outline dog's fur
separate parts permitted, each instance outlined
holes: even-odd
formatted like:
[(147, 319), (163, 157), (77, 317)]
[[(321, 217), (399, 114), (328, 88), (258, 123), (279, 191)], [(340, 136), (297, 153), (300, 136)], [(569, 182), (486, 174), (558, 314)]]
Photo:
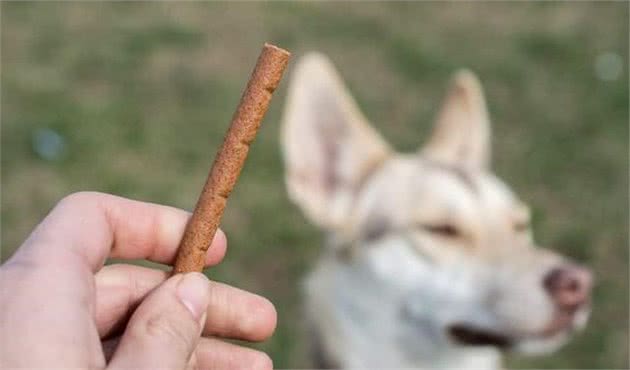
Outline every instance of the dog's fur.
[(530, 229), (528, 209), (503, 182), (490, 172), (490, 129), (484, 97), (478, 79), (469, 71), (456, 73), (431, 137), (419, 153), (401, 154), (394, 152), (370, 126), (347, 91), (328, 59), (319, 54), (308, 54), (298, 64), (291, 81), (282, 129), (282, 141), (289, 195), (310, 220), (326, 232), (328, 243), (318, 264), (306, 281), (306, 309), (313, 332), (315, 354), (321, 367), (364, 368), (413, 368), (492, 369), (500, 367), (500, 347), (532, 353), (552, 351), (566, 341), (573, 331), (584, 326), (589, 312), (586, 304), (559, 324), (556, 310), (541, 281), (552, 268), (566, 262), (563, 257), (535, 246)]

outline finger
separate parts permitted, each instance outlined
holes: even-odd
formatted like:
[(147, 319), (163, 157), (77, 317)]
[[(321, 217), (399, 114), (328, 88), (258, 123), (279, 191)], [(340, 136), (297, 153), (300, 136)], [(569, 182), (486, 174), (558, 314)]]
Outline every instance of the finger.
[(228, 285), (216, 282), (210, 282), (210, 298), (208, 310), (208, 315), (203, 334), (251, 341), (261, 341), (270, 337), (275, 329), (277, 320), (277, 313), (272, 303), (265, 298)]
[(122, 264), (104, 266), (95, 276), (96, 299), (95, 316), (95, 321), (100, 338), (122, 331), (130, 316), (141, 301), (154, 289), (168, 278), (169, 272), (139, 266)]
[[(237, 370), (241, 369), (254, 370), (267, 370), (273, 368), (273, 364), (270, 358), (266, 353), (245, 347), (225, 342), (221, 340), (213, 338), (200, 338), (188, 364), (194, 363), (194, 366), (187, 366), (190, 368), (205, 370)], [(102, 345), (105, 358), (108, 363), (110, 361), (120, 341), (120, 336), (103, 342)]]
[[(271, 336), (275, 328), (277, 317), (273, 304), (263, 297), (218, 282), (209, 282), (208, 286), (209, 294), (208, 317), (202, 334), (252, 341), (264, 340)], [(117, 332), (127, 321), (130, 314), (141, 301), (156, 287), (168, 278), (168, 272), (132, 265), (117, 264), (106, 266), (96, 274), (96, 289), (97, 295), (95, 315), (98, 332), (101, 337), (105, 337)]]
[(194, 353), (196, 365), (196, 368), (202, 370), (224, 370), (228, 369), (233, 370), (269, 370), (273, 369), (273, 363), (269, 356), (263, 352), (229, 343), (213, 338), (202, 338), (199, 343)]
[[(169, 264), (173, 262), (179, 242), (190, 214), (184, 211), (171, 207), (131, 200), (107, 194), (91, 192), (80, 192), (68, 196), (61, 201), (36, 229), (25, 244), (22, 254), (37, 255), (45, 260), (45, 257), (58, 254), (65, 250), (81, 256), (95, 273), (100, 268), (107, 257), (126, 259), (148, 259), (156, 262)], [(215, 264), (223, 258), (226, 248), (226, 239), (222, 230), (217, 232), (206, 257), (206, 264)]]
[(209, 300), (208, 279), (201, 273), (189, 273), (184, 275), (179, 274), (171, 278), (150, 294), (139, 306), (132, 316), (110, 363), (111, 369), (152, 368), (179, 369), (185, 367), (189, 360), (191, 354), (197, 345), (206, 315)]

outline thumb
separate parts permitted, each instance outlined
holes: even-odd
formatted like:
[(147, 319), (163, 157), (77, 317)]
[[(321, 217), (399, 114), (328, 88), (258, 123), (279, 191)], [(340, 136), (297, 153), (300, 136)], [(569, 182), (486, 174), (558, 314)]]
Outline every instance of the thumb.
[(159, 287), (146, 298), (135, 311), (131, 318), (109, 365), (110, 369), (154, 369), (158, 368), (171, 369), (181, 369), (185, 368), (198, 342), (204, 323), (209, 302), (209, 286), (208, 279), (201, 273), (176, 274)]

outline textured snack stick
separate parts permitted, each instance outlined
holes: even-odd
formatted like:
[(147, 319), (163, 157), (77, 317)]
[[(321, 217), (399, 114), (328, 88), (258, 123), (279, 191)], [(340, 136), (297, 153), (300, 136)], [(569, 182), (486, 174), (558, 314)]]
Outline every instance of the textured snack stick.
[(205, 264), (206, 252), (210, 245), (217, 229), (226, 204), (227, 199), (233, 189), (248, 153), (250, 144), (254, 139), (261, 122), (266, 112), (273, 93), (280, 81), (289, 59), (290, 53), (271, 44), (265, 44), (262, 50), (225, 137), (222, 145), (215, 159), (194, 211), (187, 225), (180, 244), (174, 267), (173, 273), (202, 271)]

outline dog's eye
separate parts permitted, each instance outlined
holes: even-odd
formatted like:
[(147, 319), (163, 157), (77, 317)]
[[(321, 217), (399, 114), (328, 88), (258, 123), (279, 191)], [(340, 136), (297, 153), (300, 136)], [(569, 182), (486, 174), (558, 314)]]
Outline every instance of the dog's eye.
[(434, 225), (422, 225), (422, 228), (431, 233), (446, 237), (453, 238), (458, 237), (462, 234), (456, 227), (450, 224), (438, 224)]

